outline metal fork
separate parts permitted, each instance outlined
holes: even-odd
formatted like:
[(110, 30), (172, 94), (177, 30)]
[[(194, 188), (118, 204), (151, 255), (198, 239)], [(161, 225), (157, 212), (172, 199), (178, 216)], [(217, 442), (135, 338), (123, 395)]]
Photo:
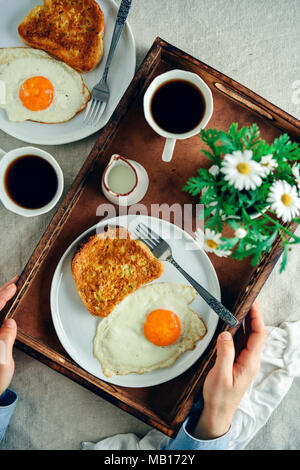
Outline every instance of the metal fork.
[(231, 327), (234, 327), (238, 325), (238, 321), (230, 311), (210, 293), (190, 276), (174, 259), (172, 255), (172, 251), (170, 245), (151, 229), (140, 222), (135, 229), (136, 233), (140, 240), (146, 244), (152, 252), (155, 257), (163, 261), (168, 261), (179, 270), (179, 271), (197, 291), (199, 294), (224, 322)]
[(92, 97), (87, 106), (84, 118), (84, 123), (94, 126), (98, 123), (105, 110), (110, 94), (109, 88), (107, 82), (107, 78), (112, 59), (117, 45), (125, 25), (126, 20), (130, 9), (132, 0), (122, 0), (118, 12), (115, 25), (110, 47), (103, 75), (99, 83), (94, 86), (91, 93)]

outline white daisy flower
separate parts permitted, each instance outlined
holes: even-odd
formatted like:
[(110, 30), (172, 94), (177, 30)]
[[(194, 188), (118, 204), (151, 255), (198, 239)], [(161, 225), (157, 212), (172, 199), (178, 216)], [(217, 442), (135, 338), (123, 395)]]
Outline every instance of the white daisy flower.
[(218, 248), (221, 243), (221, 239), (222, 235), (221, 233), (217, 233), (214, 231), (207, 228), (204, 233), (201, 229), (198, 229), (195, 234), (196, 240), (201, 248), (208, 252), (214, 253), (216, 255), (220, 257), (226, 257), (231, 255), (231, 250), (221, 250)]
[(269, 195), (267, 200), (271, 205), (271, 210), (275, 211), (277, 216), (283, 220), (283, 222), (290, 222), (292, 219), (300, 214), (300, 199), (298, 196), (297, 191), (295, 186), (292, 186), (285, 181), (279, 180), (281, 181), (275, 181), (271, 186)]
[(220, 170), (218, 165), (212, 165), (208, 170), (208, 172), (214, 176), (216, 176), (219, 172)]
[(295, 182), (299, 191), (300, 191), (300, 174), (299, 167), (295, 166), (292, 169), (293, 176), (295, 177)]
[(237, 237), (239, 239), (243, 239), (247, 234), (247, 230), (243, 227), (239, 227), (235, 230), (234, 234), (236, 238)]
[(262, 177), (265, 176), (265, 171), (260, 164), (252, 159), (252, 150), (246, 150), (244, 151), (235, 151), (231, 154), (225, 154), (221, 170), (224, 174), (227, 181), (236, 188), (240, 190), (246, 189), (247, 190), (253, 190), (262, 184)]
[(263, 168), (265, 172), (265, 175), (267, 175), (271, 172), (277, 168), (278, 164), (276, 160), (274, 159), (272, 154), (267, 155), (263, 156), (262, 157), (260, 163), (260, 164)]

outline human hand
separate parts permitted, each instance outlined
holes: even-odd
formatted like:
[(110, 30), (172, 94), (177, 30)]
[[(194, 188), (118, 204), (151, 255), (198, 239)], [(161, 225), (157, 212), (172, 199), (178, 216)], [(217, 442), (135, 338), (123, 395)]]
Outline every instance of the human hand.
[[(4, 321), (0, 329), (0, 395), (4, 392), (9, 385), (13, 376), (14, 372), (14, 362), (12, 354), (13, 345), (16, 337), (17, 329), (16, 321), (12, 319), (8, 319)], [(15, 295), (17, 288), (15, 284), (17, 276), (0, 288), (0, 310), (3, 309), (7, 302)]]
[(242, 398), (259, 370), (260, 364), (260, 355), (266, 339), (266, 332), (260, 310), (256, 301), (251, 308), (249, 314), (250, 326), (251, 330), (248, 338), (247, 345), (235, 360), (235, 350), (232, 335), (227, 331), (220, 334), (217, 341), (217, 355), (215, 364), (206, 377), (203, 388), (204, 407), (201, 415), (193, 433), (194, 437), (201, 439), (213, 439), (225, 434), (229, 429), (235, 412)]

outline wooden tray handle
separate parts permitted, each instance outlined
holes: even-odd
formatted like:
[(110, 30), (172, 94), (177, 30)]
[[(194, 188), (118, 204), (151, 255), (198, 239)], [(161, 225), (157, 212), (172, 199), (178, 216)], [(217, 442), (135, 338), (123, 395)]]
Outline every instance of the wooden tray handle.
[(268, 112), (239, 93), (238, 93), (230, 88), (220, 83), (216, 82), (215, 81), (214, 85), (218, 90), (234, 99), (235, 100), (251, 109), (252, 110), (258, 113), (264, 117), (270, 120), (274, 120), (274, 117)]

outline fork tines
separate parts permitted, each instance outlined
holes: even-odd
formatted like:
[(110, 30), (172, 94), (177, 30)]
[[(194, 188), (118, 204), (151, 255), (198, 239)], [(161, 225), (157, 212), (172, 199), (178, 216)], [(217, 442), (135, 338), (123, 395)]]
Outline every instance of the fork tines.
[(106, 106), (106, 102), (104, 101), (100, 101), (94, 98), (92, 98), (92, 100), (88, 103), (86, 111), (84, 118), (84, 123), (86, 124), (97, 125), (103, 113)]
[(143, 240), (147, 246), (151, 249), (155, 248), (161, 241), (163, 241), (161, 237), (150, 229), (150, 228), (142, 223), (140, 223), (136, 226), (136, 230), (143, 238)]

